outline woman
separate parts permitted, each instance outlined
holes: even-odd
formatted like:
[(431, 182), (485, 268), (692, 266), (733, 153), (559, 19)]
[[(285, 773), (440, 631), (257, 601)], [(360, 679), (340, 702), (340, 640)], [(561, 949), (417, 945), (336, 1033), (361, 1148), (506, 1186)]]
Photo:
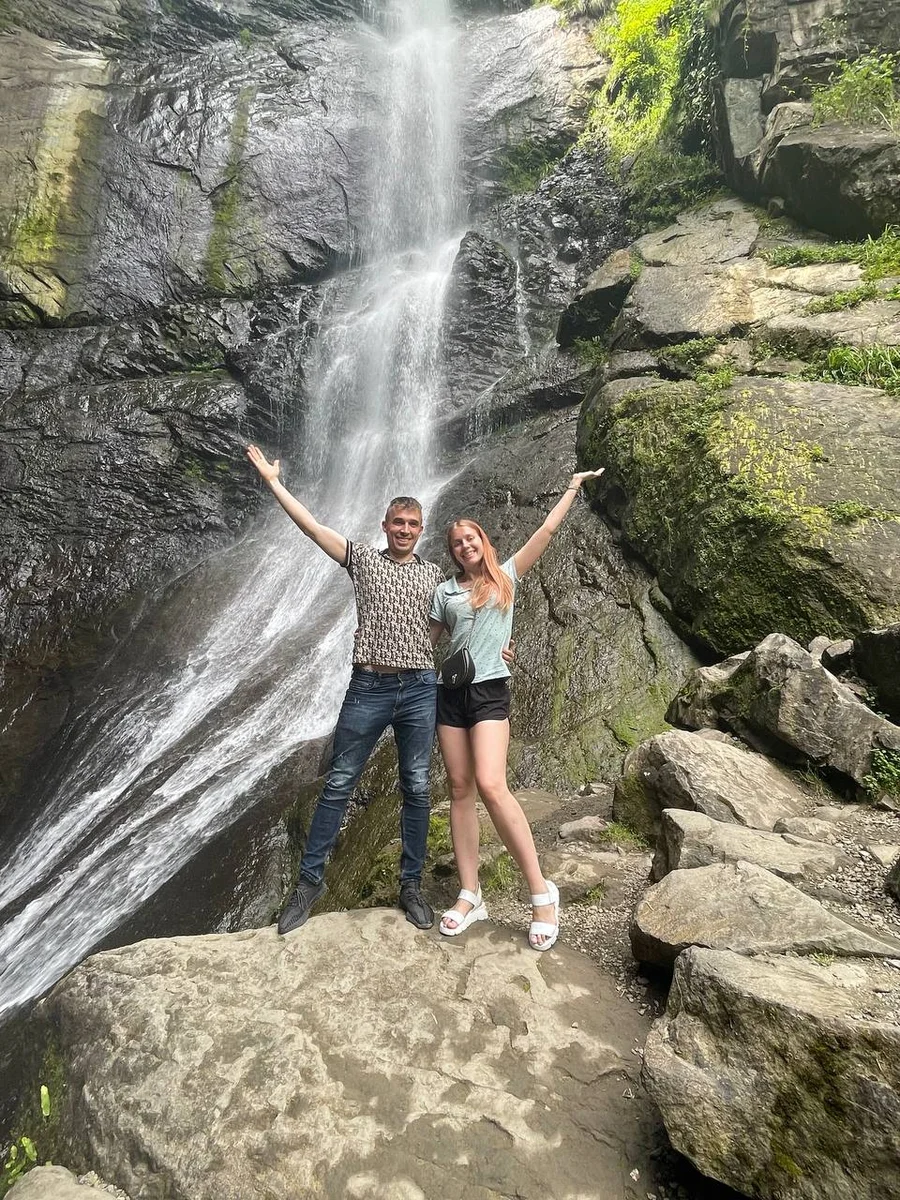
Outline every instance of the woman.
[(577, 473), (541, 526), (512, 558), (501, 565), (486, 532), (475, 521), (458, 520), (448, 530), (448, 548), (458, 573), (436, 588), (431, 613), (431, 636), (435, 646), (444, 632), (449, 632), (451, 641), (447, 659), (466, 647), (475, 663), (474, 679), (462, 687), (450, 687), (442, 682), (438, 689), (437, 732), (451, 791), (451, 833), (461, 886), (457, 902), (441, 918), (440, 933), (454, 937), (474, 922), (487, 917), (478, 882), (479, 824), (475, 803), (477, 790), (503, 842), (528, 883), (533, 911), (528, 943), (537, 951), (547, 951), (557, 940), (559, 928), (559, 897), (557, 887), (542, 875), (528, 821), (508, 786), (506, 776), (509, 739), (509, 671), (500, 654), (511, 635), (516, 585), (524, 573), (538, 561), (569, 510), (584, 480), (602, 475), (602, 470)]

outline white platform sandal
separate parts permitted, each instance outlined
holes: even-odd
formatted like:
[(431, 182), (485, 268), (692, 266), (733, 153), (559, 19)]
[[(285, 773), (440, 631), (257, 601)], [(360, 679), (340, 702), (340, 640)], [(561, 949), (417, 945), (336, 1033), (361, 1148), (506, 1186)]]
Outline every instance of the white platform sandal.
[[(529, 898), (533, 907), (539, 907), (554, 904), (556, 909), (556, 922), (532, 921), (529, 928), (528, 939), (530, 947), (535, 951), (542, 952), (551, 948), (557, 940), (559, 932), (559, 922), (560, 904), (558, 887), (548, 879), (545, 883), (547, 890), (545, 894), (533, 895)], [(535, 942), (533, 938), (544, 935), (546, 940), (540, 943)]]
[[(459, 909), (454, 907), (446, 911), (441, 918), (439, 929), (440, 933), (446, 936), (455, 936), (461, 933), (472, 924), (488, 918), (487, 910), (482, 898), (480, 886), (476, 894), (466, 889), (461, 889), (456, 902), (465, 901), (474, 906), (464, 915)], [(456, 918), (457, 924), (451, 927), (445, 925), (447, 918)]]

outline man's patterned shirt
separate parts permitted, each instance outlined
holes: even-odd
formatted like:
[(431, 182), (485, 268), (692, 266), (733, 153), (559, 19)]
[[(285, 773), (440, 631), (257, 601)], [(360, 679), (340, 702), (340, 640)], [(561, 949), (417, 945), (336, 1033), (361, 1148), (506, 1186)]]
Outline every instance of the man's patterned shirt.
[(348, 552), (345, 564), (355, 589), (358, 623), (354, 638), (353, 664), (425, 670), (434, 668), (434, 658), (429, 633), (429, 614), (433, 592), (445, 577), (440, 568), (416, 555), (404, 563), (397, 563), (385, 552), (366, 544), (348, 542)]

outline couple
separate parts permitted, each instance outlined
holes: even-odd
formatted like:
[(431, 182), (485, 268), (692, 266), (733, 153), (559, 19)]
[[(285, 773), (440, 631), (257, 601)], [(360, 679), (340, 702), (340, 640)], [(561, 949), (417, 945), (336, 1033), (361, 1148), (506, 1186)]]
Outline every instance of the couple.
[[(277, 922), (282, 935), (303, 925), (324, 890), (324, 866), (337, 838), (348, 801), (379, 738), (390, 724), (396, 740), (402, 798), (401, 823), (400, 906), (417, 928), (431, 928), (435, 916), (420, 888), (430, 816), (429, 766), (435, 726), (451, 789), (451, 834), (462, 889), (455, 904), (441, 919), (440, 932), (452, 937), (487, 916), (478, 883), (479, 837), (476, 792), (480, 795), (501, 838), (529, 884), (533, 911), (528, 943), (537, 951), (548, 950), (558, 938), (559, 900), (557, 887), (542, 876), (528, 820), (508, 787), (506, 775), (509, 734), (509, 643), (517, 581), (541, 556), (569, 510), (584, 479), (598, 476), (601, 471), (578, 472), (539, 528), (516, 554), (501, 565), (485, 532), (473, 520), (457, 520), (448, 530), (448, 550), (457, 573), (445, 581), (440, 568), (414, 554), (423, 530), (422, 506), (413, 497), (397, 497), (389, 503), (382, 525), (388, 544), (384, 551), (349, 539), (320, 523), (281, 483), (279, 461), (271, 462), (252, 444), (246, 454), (279, 503), (306, 536), (349, 572), (356, 596), (358, 624), (354, 639), (352, 675), (335, 730), (331, 765), (309, 829), (297, 883)], [(433, 648), (446, 632), (450, 635), (449, 659), (466, 649), (474, 664), (474, 677), (460, 687), (439, 683), (433, 664)]]

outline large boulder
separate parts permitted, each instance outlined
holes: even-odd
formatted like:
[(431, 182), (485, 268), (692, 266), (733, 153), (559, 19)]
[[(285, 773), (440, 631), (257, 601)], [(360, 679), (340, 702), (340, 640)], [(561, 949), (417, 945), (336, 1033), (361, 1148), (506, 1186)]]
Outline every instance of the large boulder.
[[(686, 629), (722, 653), (740, 652), (776, 628), (807, 644), (817, 633), (840, 637), (897, 620), (900, 615), (900, 475), (896, 472), (894, 445), (900, 434), (900, 411), (893, 398), (875, 389), (773, 377), (739, 376), (718, 389), (693, 381), (635, 380), (630, 391), (622, 379), (588, 393), (579, 423), (579, 453), (584, 465), (608, 467), (603, 483), (604, 504), (625, 537), (658, 572), (660, 586)], [(647, 270), (630, 294), (623, 318), (643, 284)]]
[(763, 757), (734, 744), (712, 740), (687, 732), (675, 730), (655, 736), (629, 752), (615, 790), (614, 809), (615, 818), (649, 838), (657, 837), (664, 808), (697, 810), (713, 819), (770, 831), (780, 818), (799, 814), (808, 799), (787, 775)]
[(70, 1152), (133, 1195), (218, 1200), (263, 1194), (288, 1200), (317, 1196), (368, 1197), (539, 1194), (560, 1199), (577, 1194), (624, 1200), (634, 1194), (629, 1173), (639, 1171), (643, 1190), (652, 1189), (654, 1113), (626, 1087), (637, 1067), (632, 1048), (647, 1024), (585, 958), (560, 947), (551, 961), (528, 950), (524, 937), (482, 927), (453, 942), (416, 932), (398, 911), (367, 910), (314, 917), (302, 931), (283, 940), (272, 930), (144, 943), (91, 957), (58, 985), (45, 1005), (69, 1081), (60, 1116)]
[(772, 833), (715, 820), (700, 812), (668, 809), (663, 812), (660, 834), (652, 870), (652, 878), (657, 881), (672, 871), (708, 866), (722, 862), (751, 862), (794, 884), (801, 885), (808, 880), (813, 881), (834, 871), (841, 860), (841, 853), (822, 844), (789, 834)]
[(900, 199), (896, 182), (900, 174), (900, 136), (890, 129), (856, 128), (843, 123), (793, 129), (771, 145), (761, 164), (760, 185), (764, 194), (785, 197), (786, 212), (808, 225), (837, 237), (846, 238), (877, 237), (886, 226), (900, 222)]
[(900, 622), (886, 628), (861, 631), (853, 641), (852, 662), (855, 670), (874, 690), (880, 704), (896, 719), (900, 720)]
[[(45, 1165), (37, 1167), (29, 1172), (14, 1185), (7, 1194), (10, 1200), (99, 1200), (97, 1187), (89, 1183), (80, 1183), (71, 1172), (60, 1166)], [(124, 1193), (118, 1191), (119, 1200), (124, 1197)]]
[(579, 339), (591, 339), (604, 335), (615, 319), (636, 277), (635, 260), (628, 248), (613, 252), (591, 275), (561, 315), (556, 335), (558, 343), (565, 348), (571, 346)]
[(731, 669), (713, 680), (702, 670), (689, 679), (667, 713), (670, 721), (694, 729), (718, 723), (741, 734), (786, 761), (812, 763), (844, 781), (863, 785), (871, 770), (873, 750), (900, 752), (900, 728), (871, 709), (797, 643), (780, 634), (771, 634)]
[(900, 944), (887, 936), (869, 934), (832, 915), (823, 905), (763, 868), (745, 861), (673, 871), (648, 890), (636, 908), (630, 934), (633, 953), (637, 961), (671, 969), (678, 955), (689, 946), (701, 946), (744, 954), (785, 953), (891, 957), (900, 954)]
[(653, 1028), (644, 1051), (644, 1080), (660, 1108), (673, 1144), (706, 1174), (760, 1200), (777, 1200), (788, 1195), (803, 1200), (879, 1200), (900, 1193), (897, 1131), (900, 1126), (900, 1027), (896, 1000), (900, 971), (869, 960), (842, 960), (829, 965), (787, 957), (748, 958), (726, 952), (694, 948), (679, 958), (666, 1016)]

